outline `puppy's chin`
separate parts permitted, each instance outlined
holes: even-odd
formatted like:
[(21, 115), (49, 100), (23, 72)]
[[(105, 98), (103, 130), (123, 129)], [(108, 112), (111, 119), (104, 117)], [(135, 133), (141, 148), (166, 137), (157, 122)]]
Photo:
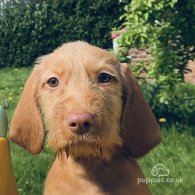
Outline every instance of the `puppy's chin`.
[(111, 160), (113, 153), (116, 150), (114, 149), (120, 145), (118, 144), (114, 144), (109, 146), (107, 145), (90, 144), (84, 143), (78, 143), (76, 144), (72, 144), (66, 145), (64, 150), (67, 158), (71, 157), (75, 158), (90, 159), (102, 160), (109, 161)]
[(81, 142), (74, 144), (69, 144), (65, 146), (65, 150), (67, 158), (70, 156), (76, 158), (93, 158), (109, 160), (111, 156), (111, 148), (109, 147), (105, 147), (101, 145), (89, 143)]
[(111, 137), (107, 136), (103, 137), (93, 136), (72, 136), (68, 138), (70, 139), (58, 139), (54, 138), (53, 140), (54, 136), (50, 134), (49, 137), (48, 142), (48, 146), (54, 148), (57, 152), (62, 151), (66, 153), (67, 159), (68, 157), (79, 158), (87, 158), (100, 159), (108, 161), (112, 158), (113, 152), (115, 148), (122, 145), (122, 140), (116, 133), (114, 137), (113, 134)]

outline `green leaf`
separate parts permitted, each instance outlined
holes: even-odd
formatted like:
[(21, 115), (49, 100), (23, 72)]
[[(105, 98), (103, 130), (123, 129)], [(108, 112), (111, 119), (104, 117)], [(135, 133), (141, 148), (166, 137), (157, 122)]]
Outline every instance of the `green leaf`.
[(147, 11), (144, 15), (144, 18), (147, 22), (149, 15), (149, 13)]
[(171, 8), (173, 8), (177, 2), (179, 0), (171, 0), (169, 4), (170, 4)]

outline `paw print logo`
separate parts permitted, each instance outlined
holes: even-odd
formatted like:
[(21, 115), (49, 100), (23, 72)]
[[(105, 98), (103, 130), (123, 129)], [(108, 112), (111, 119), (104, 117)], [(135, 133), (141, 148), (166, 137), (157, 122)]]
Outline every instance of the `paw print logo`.
[(152, 168), (151, 172), (152, 176), (163, 177), (164, 176), (168, 176), (169, 174), (169, 169), (167, 168), (162, 164), (157, 164)]

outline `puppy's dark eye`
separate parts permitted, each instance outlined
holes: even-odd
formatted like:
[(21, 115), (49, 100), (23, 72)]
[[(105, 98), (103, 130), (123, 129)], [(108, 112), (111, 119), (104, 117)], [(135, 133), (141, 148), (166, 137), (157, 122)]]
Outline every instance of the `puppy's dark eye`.
[(112, 77), (110, 74), (106, 73), (100, 73), (98, 79), (99, 82), (102, 83), (106, 83), (111, 82), (109, 81), (113, 78)]
[(56, 87), (57, 87), (59, 82), (57, 78), (53, 77), (51, 78), (47, 81), (47, 83), (48, 85), (53, 88)]

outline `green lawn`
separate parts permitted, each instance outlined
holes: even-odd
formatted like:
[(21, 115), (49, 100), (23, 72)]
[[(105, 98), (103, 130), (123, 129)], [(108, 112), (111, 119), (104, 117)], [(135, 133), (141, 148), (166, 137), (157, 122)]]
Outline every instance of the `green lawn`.
[[(184, 133), (178, 133), (175, 126), (162, 128), (163, 142), (151, 152), (143, 158), (139, 160), (141, 166), (149, 183), (149, 187), (154, 195), (184, 195), (182, 194), (190, 195), (194, 195), (195, 191), (195, 137), (192, 136), (188, 127), (186, 127)], [(54, 157), (54, 153), (45, 147), (44, 151), (41, 154), (34, 156), (30, 154), (23, 149), (13, 144), (11, 144), (13, 166), (17, 180), (18, 189), (21, 195), (42, 195), (45, 177)], [(11, 69), (5, 68), (7, 69), (0, 69), (0, 76), (1, 80), (0, 87), (0, 103), (5, 102), (7, 105), (7, 111), (10, 120), (25, 82), (31, 70), (30, 68)], [(169, 176), (153, 176), (151, 173), (152, 168), (158, 164), (163, 164), (169, 171)], [(167, 179), (171, 182), (166, 182)]]

